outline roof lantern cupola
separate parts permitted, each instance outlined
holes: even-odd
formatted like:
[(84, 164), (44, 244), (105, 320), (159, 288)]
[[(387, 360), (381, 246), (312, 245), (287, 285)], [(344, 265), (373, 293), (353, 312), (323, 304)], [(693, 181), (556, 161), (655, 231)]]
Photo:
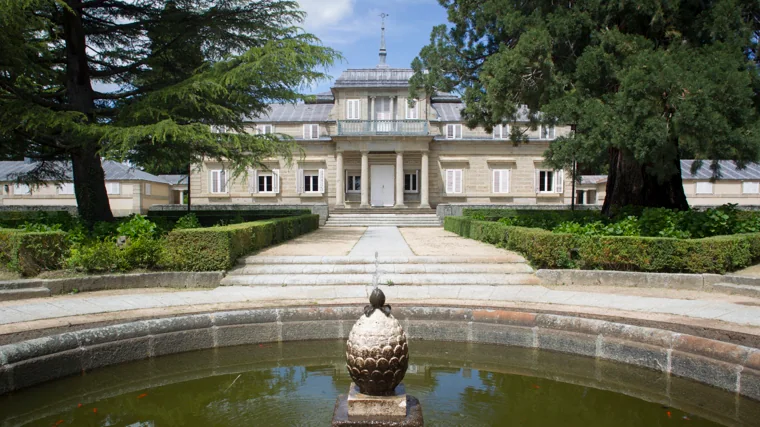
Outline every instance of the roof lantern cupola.
[(380, 16), (382, 20), (381, 29), (381, 42), (379, 54), (379, 63), (376, 68), (387, 68), (390, 66), (386, 62), (387, 53), (385, 39), (385, 18), (389, 16), (389, 15), (385, 13), (381, 13)]

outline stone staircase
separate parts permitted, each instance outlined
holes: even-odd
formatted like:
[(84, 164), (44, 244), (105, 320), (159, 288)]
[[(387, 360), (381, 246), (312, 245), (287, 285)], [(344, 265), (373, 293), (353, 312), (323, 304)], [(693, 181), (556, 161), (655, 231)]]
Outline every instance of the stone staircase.
[(325, 226), (330, 227), (384, 226), (421, 227), (441, 227), (441, 222), (433, 209), (416, 209), (412, 208), (408, 209), (382, 208), (355, 208), (353, 209), (337, 209), (331, 210)]
[(239, 260), (239, 266), (229, 272), (220, 284), (243, 286), (289, 286), (342, 285), (370, 285), (374, 284), (393, 285), (532, 285), (540, 283), (539, 279), (533, 274), (533, 270), (522, 257), (514, 255), (498, 257), (433, 257), (427, 256), (393, 257), (317, 256), (283, 257), (251, 256)]

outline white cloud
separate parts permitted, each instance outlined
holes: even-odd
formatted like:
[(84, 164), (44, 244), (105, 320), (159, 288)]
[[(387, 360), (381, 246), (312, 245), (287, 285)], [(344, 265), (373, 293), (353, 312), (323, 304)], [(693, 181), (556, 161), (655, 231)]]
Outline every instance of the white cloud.
[(305, 25), (306, 29), (310, 31), (335, 25), (354, 14), (355, 0), (299, 0), (299, 5), (307, 14)]

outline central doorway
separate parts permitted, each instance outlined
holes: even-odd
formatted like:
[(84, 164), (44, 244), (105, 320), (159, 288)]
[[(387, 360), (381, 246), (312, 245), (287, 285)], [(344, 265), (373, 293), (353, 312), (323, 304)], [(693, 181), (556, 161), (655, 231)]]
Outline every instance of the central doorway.
[(370, 170), (371, 188), (371, 205), (375, 207), (394, 206), (394, 177), (395, 167), (391, 165), (372, 165)]

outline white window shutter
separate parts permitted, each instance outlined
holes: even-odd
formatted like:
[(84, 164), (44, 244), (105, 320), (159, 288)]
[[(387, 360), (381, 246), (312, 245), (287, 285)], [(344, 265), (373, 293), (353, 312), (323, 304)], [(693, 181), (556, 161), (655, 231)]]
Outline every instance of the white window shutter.
[(304, 124), (303, 127), (303, 139), (310, 139), (310, 125)]
[(216, 179), (215, 175), (216, 175), (215, 171), (209, 171), (209, 192), (212, 193), (218, 192), (216, 190)]
[(255, 169), (251, 169), (249, 173), (250, 178), (249, 181), (249, 193), (257, 193), (258, 191), (258, 171)]
[(457, 193), (462, 193), (463, 181), (463, 171), (461, 170), (456, 170), (455, 173), (455, 177), (454, 181), (455, 185), (454, 192)]
[(280, 190), (280, 173), (279, 169), (273, 169), (272, 172), (272, 177), (273, 181), (272, 183), (273, 193), (278, 194)]
[[(501, 128), (500, 130), (500, 125), (498, 125), (493, 127), (492, 136), (493, 139), (499, 139), (502, 137), (499, 135)], [(497, 192), (495, 188), (494, 186), (494, 192)], [(496, 170), (493, 171), (496, 172)], [(494, 176), (495, 178), (495, 173)]]
[(501, 170), (494, 169), (492, 172), (492, 192), (495, 193), (500, 193), (501, 191)]
[(556, 170), (554, 176), (555, 174), (555, 192), (560, 194), (564, 193), (564, 170)]
[(323, 169), (319, 169), (318, 174), (318, 192), (323, 194), (324, 190), (324, 180), (325, 170)]
[(297, 172), (296, 193), (299, 194), (303, 193), (304, 189), (304, 173), (303, 169), (298, 169)]
[(460, 124), (456, 126), (457, 136), (456, 134), (456, 139), (462, 139), (463, 135), (463, 129), (461, 124)]
[(540, 177), (540, 170), (536, 170), (534, 176), (534, 185), (535, 193), (539, 193), (540, 191), (540, 184), (541, 186)]
[(227, 192), (227, 186), (226, 171), (221, 169), (220, 174), (220, 192), (225, 193)]
[(454, 191), (454, 170), (446, 170), (446, 184), (445, 182), (446, 193), (453, 193)]
[(509, 193), (510, 191), (510, 180), (511, 170), (507, 169), (505, 169), (501, 171), (501, 175), (500, 190), (502, 193)]

